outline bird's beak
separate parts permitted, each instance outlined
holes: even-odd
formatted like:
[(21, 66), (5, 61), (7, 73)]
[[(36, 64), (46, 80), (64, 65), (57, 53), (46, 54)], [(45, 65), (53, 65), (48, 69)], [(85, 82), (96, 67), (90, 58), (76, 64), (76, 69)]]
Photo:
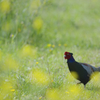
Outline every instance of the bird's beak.
[(66, 56), (67, 55), (64, 55), (64, 59)]

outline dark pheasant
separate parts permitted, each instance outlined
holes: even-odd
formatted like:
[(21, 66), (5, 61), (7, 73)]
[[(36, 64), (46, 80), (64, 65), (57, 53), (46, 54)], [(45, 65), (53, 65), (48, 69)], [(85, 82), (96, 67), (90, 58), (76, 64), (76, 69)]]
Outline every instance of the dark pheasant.
[[(75, 61), (75, 59), (73, 58), (73, 53), (67, 52), (64, 53), (64, 58), (67, 59), (68, 68), (69, 68), (70, 72), (76, 72), (78, 76), (77, 78), (75, 77), (78, 80), (80, 81), (80, 83), (83, 83), (84, 84), (84, 87), (90, 81), (90, 77), (91, 77), (92, 73), (96, 72), (96, 71), (100, 71), (100, 67), (97, 68), (92, 66), (92, 65), (89, 64), (86, 64), (86, 63), (80, 63), (80, 62)], [(73, 74), (72, 75), (73, 75)], [(74, 76), (73, 77), (74, 77)]]

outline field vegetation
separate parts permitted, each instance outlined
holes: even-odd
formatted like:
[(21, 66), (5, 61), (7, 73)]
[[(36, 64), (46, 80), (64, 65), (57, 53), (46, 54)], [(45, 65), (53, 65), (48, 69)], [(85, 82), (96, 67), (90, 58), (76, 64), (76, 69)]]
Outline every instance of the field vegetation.
[(42, 0), (0, 0), (0, 100), (99, 100), (100, 96), (100, 74), (94, 74), (91, 81), (87, 84), (85, 90), (82, 84), (76, 86), (77, 81), (72, 76), (69, 71), (65, 60), (63, 56), (65, 51), (68, 51), (73, 53), (76, 60), (80, 62), (85, 62), (95, 66), (96, 67), (100, 66), (100, 34), (99, 36), (100, 30), (100, 4), (99, 0)]

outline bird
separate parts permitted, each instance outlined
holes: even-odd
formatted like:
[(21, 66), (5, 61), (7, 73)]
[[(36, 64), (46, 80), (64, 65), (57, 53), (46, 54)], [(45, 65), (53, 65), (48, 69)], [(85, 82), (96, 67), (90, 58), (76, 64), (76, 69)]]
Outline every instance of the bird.
[[(67, 59), (67, 62), (69, 70), (74, 78), (75, 78), (80, 81), (78, 84), (82, 83), (84, 86), (85, 89), (87, 83), (91, 80), (91, 75), (95, 72), (100, 72), (100, 67), (97, 68), (89, 64), (85, 63), (78, 62), (74, 59), (73, 54), (74, 53), (66, 52), (64, 54), (64, 58)], [(76, 76), (71, 73), (73, 72), (77, 73), (77, 77), (74, 77)]]

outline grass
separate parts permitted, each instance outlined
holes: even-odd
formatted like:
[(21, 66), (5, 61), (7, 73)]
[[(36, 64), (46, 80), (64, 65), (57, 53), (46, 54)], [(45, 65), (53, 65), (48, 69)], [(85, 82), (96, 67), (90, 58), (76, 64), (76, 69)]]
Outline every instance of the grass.
[(99, 81), (100, 83), (100, 74), (97, 74), (87, 85), (85, 90), (83, 84), (76, 86), (77, 80), (74, 79), (69, 72), (66, 62), (63, 57), (65, 51), (69, 51), (73, 53), (76, 60), (80, 62), (84, 62), (88, 63), (97, 67), (100, 66), (100, 60), (99, 62), (100, 54), (100, 45), (99, 47), (100, 39), (100, 35), (99, 34), (100, 30), (99, 25), (100, 27), (100, 21), (99, 17), (100, 15), (99, 11), (100, 7), (99, 4), (99, 0), (87, 0), (89, 1), (83, 0), (74, 0), (76, 1), (68, 0), (59, 0), (61, 1), (53, 0), (28, 0), (30, 1), (24, 0), (1, 0), (0, 3), (0, 61), (0, 100), (58, 100), (99, 100), (100, 86)]

